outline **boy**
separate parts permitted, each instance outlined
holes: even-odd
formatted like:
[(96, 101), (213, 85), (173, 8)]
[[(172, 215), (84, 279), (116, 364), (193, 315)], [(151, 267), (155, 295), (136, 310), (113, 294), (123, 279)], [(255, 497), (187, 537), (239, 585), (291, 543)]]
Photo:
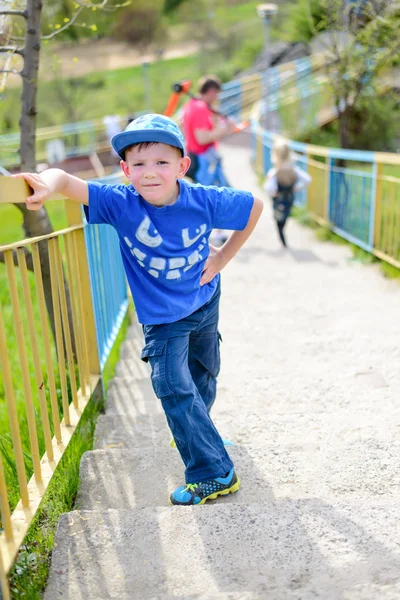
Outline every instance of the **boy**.
[[(112, 137), (111, 144), (121, 159), (121, 169), (132, 185), (109, 185), (84, 181), (57, 169), (50, 169), (39, 174), (20, 174), (35, 191), (27, 200), (28, 209), (39, 209), (50, 196), (60, 193), (84, 205), (88, 223), (107, 223), (113, 225), (119, 236), (123, 262), (134, 300), (139, 322), (143, 324), (145, 343), (141, 359), (150, 362), (152, 370), (151, 378), (155, 393), (161, 401), (168, 423), (185, 466), (186, 485), (180, 487), (171, 494), (170, 503), (174, 505), (201, 505), (211, 498), (236, 492), (241, 485), (222, 440), (209, 415), (216, 393), (216, 378), (220, 368), (218, 318), (220, 288), (219, 273), (233, 257), (251, 234), (262, 212), (263, 202), (246, 192), (190, 184), (182, 180), (191, 162), (185, 154), (183, 137), (175, 122), (161, 115), (149, 114), (132, 121), (123, 132)], [(209, 235), (214, 227), (235, 230), (223, 247), (216, 249), (208, 244)]]

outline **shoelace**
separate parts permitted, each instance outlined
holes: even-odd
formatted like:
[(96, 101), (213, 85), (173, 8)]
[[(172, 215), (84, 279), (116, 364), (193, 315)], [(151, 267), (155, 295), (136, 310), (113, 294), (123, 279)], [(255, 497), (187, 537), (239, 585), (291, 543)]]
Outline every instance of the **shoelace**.
[(201, 485), (201, 483), (199, 484), (187, 484), (186, 486), (186, 490), (191, 491), (196, 491), (196, 490), (199, 486), (200, 485)]

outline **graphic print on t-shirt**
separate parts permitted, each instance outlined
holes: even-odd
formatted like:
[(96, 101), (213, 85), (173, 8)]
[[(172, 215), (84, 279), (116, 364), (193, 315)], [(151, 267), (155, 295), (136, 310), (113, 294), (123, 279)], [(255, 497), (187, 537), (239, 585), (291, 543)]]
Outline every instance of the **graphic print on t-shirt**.
[[(203, 237), (207, 229), (207, 225), (203, 223), (193, 231), (189, 228), (185, 228), (181, 230), (183, 248), (188, 248), (194, 245), (202, 236), (201, 243), (187, 257), (183, 256), (176, 256), (168, 258), (160, 256), (149, 256), (139, 248), (138, 249), (126, 235), (123, 240), (128, 246), (132, 255), (141, 267), (146, 269), (149, 274), (156, 278), (163, 277), (168, 280), (176, 279), (180, 279), (183, 272), (187, 271), (203, 259), (201, 252), (205, 247), (207, 242), (206, 237)], [(162, 245), (163, 239), (151, 222), (150, 218), (146, 214), (135, 233), (135, 237), (140, 243), (149, 248), (156, 248)]]

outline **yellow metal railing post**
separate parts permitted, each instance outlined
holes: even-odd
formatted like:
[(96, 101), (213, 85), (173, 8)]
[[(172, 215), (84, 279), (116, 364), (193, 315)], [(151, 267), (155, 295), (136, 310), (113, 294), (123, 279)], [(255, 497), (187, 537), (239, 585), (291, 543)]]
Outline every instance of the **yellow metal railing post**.
[(55, 257), (59, 295), (60, 306), (63, 328), (67, 361), (69, 372), (69, 376), (72, 399), (75, 407), (78, 408), (77, 387), (75, 373), (74, 360), (71, 339), (71, 332), (67, 302), (63, 269), (59, 240), (55, 240)]
[(45, 353), (51, 409), (55, 436), (58, 443), (61, 443), (62, 439), (60, 424), (60, 420), (54, 372), (52, 362), (50, 339), (48, 321), (43, 285), (39, 251), (38, 244), (32, 244), (32, 251), (34, 270), (40, 317), (41, 330)]
[(49, 420), (44, 383), (36, 332), (35, 327), (35, 321), (33, 309), (32, 300), (29, 283), (25, 252), (23, 248), (17, 249), (18, 262), (20, 270), (25, 308), (27, 313), (28, 324), (35, 372), (37, 391), (39, 400), (42, 423), (46, 449), (49, 460), (53, 460), (54, 456), (52, 445), (52, 439)]
[(2, 600), (10, 600), (10, 595), (8, 583), (6, 574), (4, 570), (2, 557), (0, 551), (0, 584), (1, 596)]
[[(88, 265), (86, 248), (83, 230), (78, 230), (73, 234), (75, 259), (79, 256), (77, 264), (79, 270), (78, 277), (79, 288), (78, 295), (78, 301), (81, 305), (81, 313), (85, 329), (86, 351), (89, 369), (90, 374), (101, 374), (101, 369), (97, 343), (96, 328), (93, 309), (93, 305)], [(81, 224), (82, 220), (81, 213), (81, 208), (79, 204), (71, 201), (66, 201), (66, 211), (68, 223), (71, 226)]]
[(77, 358), (81, 391), (84, 396), (86, 395), (86, 386), (88, 382), (88, 375), (85, 369), (83, 343), (83, 331), (80, 325), (79, 316), (79, 312), (77, 309), (77, 304), (74, 287), (77, 288), (73, 284), (76, 280), (76, 266), (74, 262), (73, 256), (72, 240), (70, 235), (65, 235), (65, 243), (67, 258), (68, 279), (70, 283), (70, 300), (72, 311), (72, 320)]
[(29, 507), (29, 497), (27, 485), (27, 479), (25, 469), (18, 418), (10, 365), (8, 357), (5, 332), (2, 312), (0, 309), (0, 368), (3, 376), (3, 380), (8, 413), (17, 471), (17, 474), (22, 503), (25, 508)]
[(32, 458), (35, 477), (37, 482), (41, 482), (42, 478), (40, 461), (40, 457), (32, 392), (30, 380), (30, 372), (28, 363), (20, 303), (18, 295), (17, 281), (16, 277), (12, 251), (10, 250), (4, 253), (5, 260), (10, 291), (11, 302), (13, 311), (14, 323), (16, 334), (22, 376), (29, 435)]
[(382, 163), (377, 163), (376, 181), (375, 202), (374, 242), (373, 244), (375, 249), (380, 250), (381, 242), (381, 229), (382, 207), (382, 183), (383, 167)]
[(50, 239), (48, 243), (51, 283), (52, 297), (53, 303), (54, 321), (56, 342), (59, 371), (61, 387), (63, 411), (64, 420), (66, 425), (70, 425), (70, 419), (68, 397), (67, 383), (65, 361), (64, 344), (61, 315), (60, 303), (58, 291), (57, 272), (56, 249), (56, 239)]
[(8, 500), (7, 489), (1, 453), (0, 454), (0, 508), (2, 525), (4, 530), (5, 535), (8, 541), (13, 539), (13, 533), (11, 523), (11, 514)]

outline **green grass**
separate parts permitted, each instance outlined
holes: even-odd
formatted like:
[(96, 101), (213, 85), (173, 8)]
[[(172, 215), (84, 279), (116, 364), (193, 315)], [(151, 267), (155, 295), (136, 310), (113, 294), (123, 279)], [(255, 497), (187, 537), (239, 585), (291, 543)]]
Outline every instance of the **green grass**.
[[(48, 575), (52, 548), (53, 548), (55, 531), (60, 515), (73, 509), (79, 482), (79, 470), (80, 460), (83, 453), (92, 449), (95, 425), (98, 416), (104, 406), (102, 402), (96, 402), (92, 399), (88, 405), (49, 486), (38, 512), (21, 548), (10, 578), (13, 599), (39, 600), (45, 587)], [(127, 316), (123, 323), (103, 372), (103, 381), (106, 390), (113, 376), (118, 359), (121, 344), (125, 337), (129, 321)]]
[[(245, 68), (250, 65), (254, 58), (255, 51), (252, 46), (252, 52), (245, 52), (241, 46), (230, 61), (225, 60), (218, 51), (209, 51), (186, 57), (157, 62), (151, 65), (148, 72), (150, 91), (150, 106), (146, 106), (145, 79), (143, 68), (139, 66), (95, 73), (79, 78), (51, 82), (47, 81), (40, 82), (38, 93), (38, 111), (37, 126), (42, 127), (83, 120), (97, 119), (109, 114), (127, 115), (150, 108), (156, 112), (162, 112), (168, 101), (173, 83), (182, 79), (191, 79), (195, 84), (202, 74), (210, 71), (221, 77), (225, 81), (231, 79), (239, 68)], [(6, 88), (0, 103), (0, 130), (5, 130), (4, 124), (6, 119), (11, 123), (10, 131), (18, 131), (18, 123), (20, 107), (20, 90), (16, 88)], [(0, 154), (0, 163), (5, 164), (5, 149)], [(59, 91), (61, 90), (65, 98), (65, 102), (60, 102)], [(245, 55), (247, 64), (243, 65), (243, 55)], [(262, 46), (261, 36), (258, 45)], [(254, 39), (250, 40), (254, 46)]]
[[(22, 228), (22, 214), (15, 205), (9, 204), (0, 204), (0, 245), (8, 244), (26, 238)], [(56, 202), (50, 202), (45, 205), (54, 230), (58, 230), (67, 227), (67, 220), (65, 214), (64, 204), (61, 200)], [(1, 266), (0, 264), (0, 290), (4, 288), (3, 284)]]

